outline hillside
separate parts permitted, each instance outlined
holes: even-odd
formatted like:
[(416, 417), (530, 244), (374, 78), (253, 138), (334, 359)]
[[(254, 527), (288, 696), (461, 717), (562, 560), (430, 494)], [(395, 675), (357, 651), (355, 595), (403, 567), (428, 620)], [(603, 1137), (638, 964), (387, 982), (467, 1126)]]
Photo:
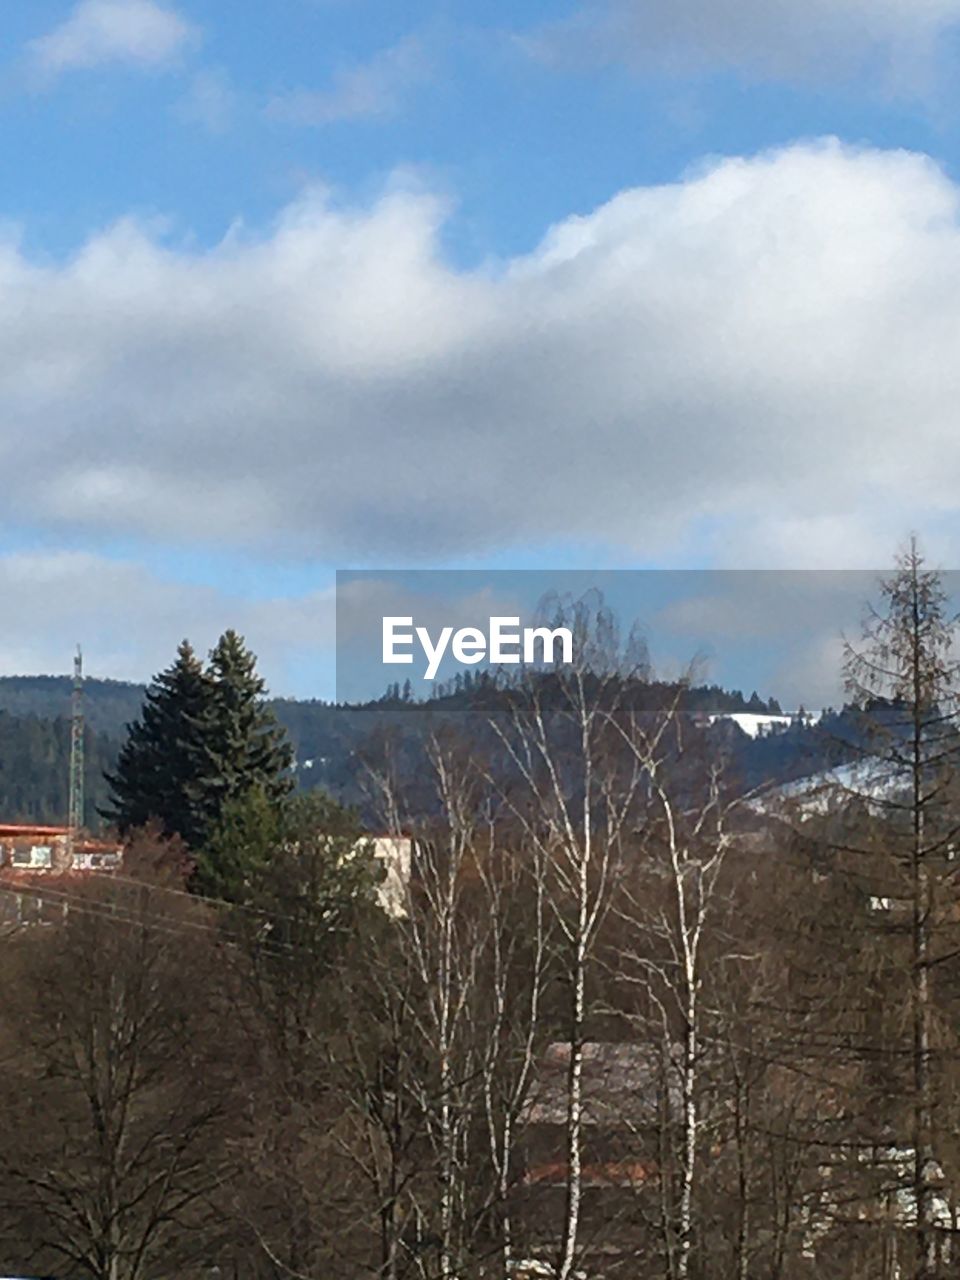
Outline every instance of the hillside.
[[(405, 702), (391, 690), (380, 700), (361, 706), (340, 706), (317, 700), (275, 699), (271, 704), (294, 744), (299, 784), (305, 788), (321, 786), (348, 803), (364, 804), (361, 757), (365, 747), (375, 735), (391, 734), (404, 753), (419, 754), (426, 732), (439, 721), (449, 723), (472, 711), (490, 712), (500, 695), (488, 686), (472, 688), (469, 684), (442, 690), (440, 696), (426, 703)], [(0, 676), (0, 819), (61, 822), (66, 812), (70, 732), (69, 718), (72, 683), (67, 676)], [(85, 685), (87, 824), (98, 827), (97, 808), (107, 800), (103, 771), (112, 767), (129, 723), (138, 716), (146, 688), (141, 685), (110, 680), (87, 679)], [(767, 777), (788, 778), (803, 772), (816, 749), (814, 735), (797, 729), (754, 740), (732, 728), (740, 768), (751, 783)], [(777, 703), (710, 685), (689, 690), (685, 700), (688, 711), (705, 715), (780, 711)], [(645, 686), (653, 697), (658, 685)]]
[[(70, 755), (71, 728), (69, 718), (45, 719), (33, 714), (21, 716), (0, 709), (0, 819), (10, 822), (27, 821), (58, 823), (64, 821), (68, 805), (68, 775)], [(107, 789), (103, 774), (114, 763), (118, 740), (88, 727), (85, 738), (86, 824), (96, 827), (96, 808), (106, 801)]]

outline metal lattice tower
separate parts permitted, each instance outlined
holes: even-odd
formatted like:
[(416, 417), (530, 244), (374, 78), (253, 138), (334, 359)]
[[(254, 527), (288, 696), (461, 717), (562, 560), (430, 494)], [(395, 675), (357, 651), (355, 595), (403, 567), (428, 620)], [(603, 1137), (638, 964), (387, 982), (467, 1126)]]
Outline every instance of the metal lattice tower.
[(83, 828), (84, 817), (84, 731), (82, 651), (78, 644), (74, 664), (74, 678), (72, 699), (68, 826), (72, 837)]

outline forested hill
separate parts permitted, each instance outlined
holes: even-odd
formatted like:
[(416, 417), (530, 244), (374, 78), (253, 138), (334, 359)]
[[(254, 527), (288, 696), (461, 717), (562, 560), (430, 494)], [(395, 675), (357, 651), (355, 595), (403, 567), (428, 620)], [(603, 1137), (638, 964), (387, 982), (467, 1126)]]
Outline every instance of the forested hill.
[[(71, 728), (68, 717), (48, 719), (34, 715), (18, 716), (0, 709), (0, 821), (21, 822), (61, 823), (65, 821), (68, 805)], [(88, 728), (85, 737), (85, 774), (88, 824), (96, 825), (96, 809), (106, 801), (105, 769), (113, 767), (119, 739)]]
[[(66, 819), (72, 682), (67, 676), (0, 676), (0, 821), (60, 822)], [(358, 755), (374, 730), (392, 724), (408, 739), (420, 738), (426, 725), (435, 719), (455, 716), (471, 706), (487, 705), (496, 692), (460, 686), (441, 689), (441, 696), (425, 704), (405, 700), (399, 688), (390, 688), (383, 698), (360, 707), (344, 707), (316, 700), (275, 699), (271, 705), (289, 734), (295, 750), (299, 783), (304, 787), (323, 786), (344, 801), (358, 803)], [(138, 717), (145, 691), (142, 685), (109, 680), (87, 679), (85, 686), (87, 824), (95, 829), (98, 825), (97, 808), (107, 800), (103, 771), (112, 767), (129, 723)], [(688, 690), (687, 709), (708, 714), (746, 711), (779, 713), (777, 702), (709, 686)], [(776, 759), (776, 773), (796, 773), (803, 743), (792, 733), (773, 746), (743, 741), (744, 763), (750, 774), (764, 771), (768, 754)]]
[[(37, 717), (44, 720), (54, 720), (70, 716), (73, 681), (68, 676), (14, 676), (0, 677), (0, 710), (18, 717)], [(84, 704), (86, 725), (89, 729), (116, 739), (122, 738), (127, 724), (138, 716), (146, 688), (142, 685), (112, 680), (86, 679), (84, 687)]]

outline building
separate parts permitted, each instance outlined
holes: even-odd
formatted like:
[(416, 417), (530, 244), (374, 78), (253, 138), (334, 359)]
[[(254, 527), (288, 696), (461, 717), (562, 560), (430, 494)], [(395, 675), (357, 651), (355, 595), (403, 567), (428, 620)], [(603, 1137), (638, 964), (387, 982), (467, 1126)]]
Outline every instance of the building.
[(382, 870), (382, 878), (377, 886), (377, 901), (385, 913), (395, 919), (405, 918), (407, 914), (407, 899), (411, 875), (412, 853), (412, 841), (409, 837), (380, 835), (371, 838), (373, 858)]
[(0, 871), (19, 870), (40, 873), (56, 873), (118, 870), (122, 863), (122, 850), (116, 842), (98, 840), (82, 835), (73, 838), (69, 827), (26, 824), (0, 824)]
[(64, 886), (77, 875), (117, 872), (122, 865), (122, 849), (114, 842), (98, 840), (85, 836), (73, 838), (69, 827), (0, 823), (0, 925), (49, 924), (62, 917), (66, 900)]
[[(587, 1042), (582, 1051), (581, 1236), (587, 1247), (590, 1280), (619, 1280), (636, 1275), (636, 1260), (649, 1245), (641, 1223), (654, 1217), (659, 1194), (661, 1132), (666, 1114), (678, 1111), (680, 1102), (675, 1073), (663, 1057), (661, 1046), (644, 1042)], [(565, 1153), (571, 1044), (562, 1041), (547, 1044), (538, 1063), (536, 1079), (522, 1117), (524, 1136), (519, 1207), (528, 1254), (514, 1269), (519, 1280), (554, 1274), (550, 1264), (560, 1246), (567, 1183), (570, 1172)]]

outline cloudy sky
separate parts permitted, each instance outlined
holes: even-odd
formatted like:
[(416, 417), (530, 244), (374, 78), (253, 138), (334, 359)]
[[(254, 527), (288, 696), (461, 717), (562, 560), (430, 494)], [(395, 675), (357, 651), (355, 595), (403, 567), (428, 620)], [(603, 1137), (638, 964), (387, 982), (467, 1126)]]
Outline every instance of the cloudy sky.
[(960, 0), (407, 0), (32, 0), (1, 12), (0, 465), (7, 480), (0, 552), (0, 672), (65, 670), (79, 638), (94, 674), (140, 679), (167, 662), (183, 634), (205, 649), (228, 624), (247, 632), (277, 693), (330, 694), (334, 568), (855, 568), (885, 565), (912, 528), (941, 565), (960, 564), (960, 121)]

